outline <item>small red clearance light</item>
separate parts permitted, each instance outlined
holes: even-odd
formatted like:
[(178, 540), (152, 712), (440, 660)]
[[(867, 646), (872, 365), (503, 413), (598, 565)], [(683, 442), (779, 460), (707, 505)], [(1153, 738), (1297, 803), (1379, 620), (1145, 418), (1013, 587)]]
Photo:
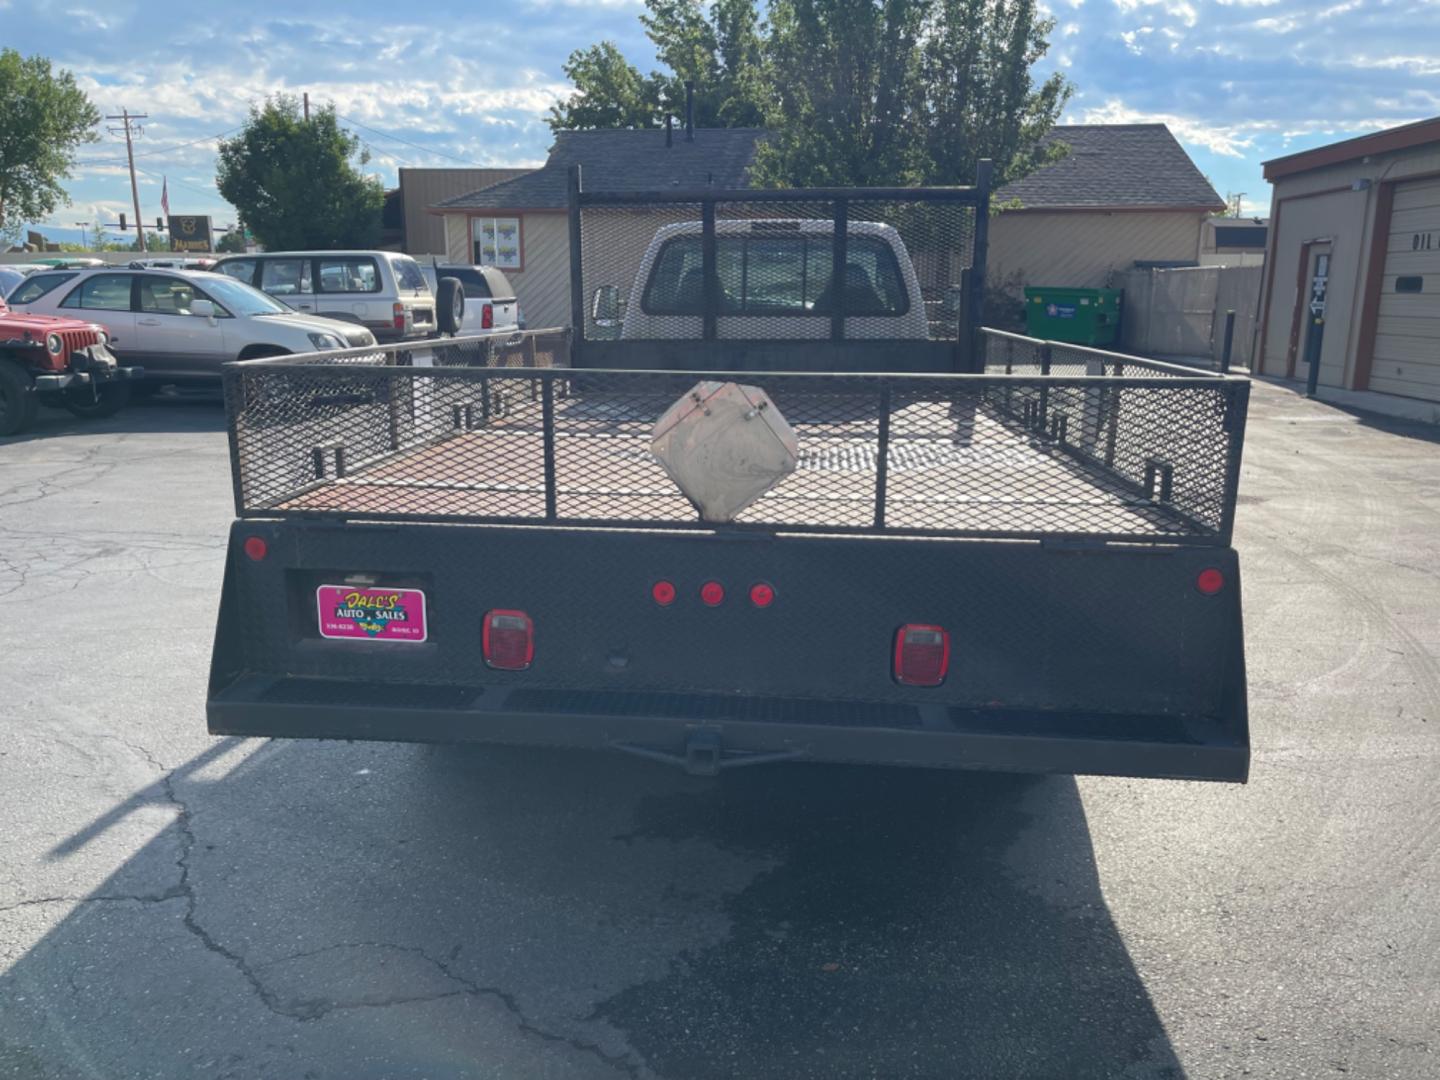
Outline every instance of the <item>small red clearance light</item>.
[(268, 545), (263, 538), (256, 536), (250, 536), (243, 542), (243, 549), (247, 557), (253, 561), (260, 561), (266, 558), (268, 551)]
[(773, 604), (775, 597), (775, 592), (772, 586), (762, 582), (752, 586), (749, 594), (752, 604), (759, 608), (767, 608)]
[(718, 606), (723, 602), (725, 594), (723, 586), (715, 581), (709, 581), (702, 585), (700, 595), (703, 603), (712, 607)]
[(530, 666), (534, 656), (534, 640), (532, 620), (525, 612), (511, 610), (492, 610), (485, 614), (482, 625), (482, 648), (484, 660), (489, 667), (502, 670), (524, 670)]
[(947, 631), (941, 627), (928, 625), (906, 624), (897, 631), (894, 648), (894, 678), (901, 684), (917, 686), (939, 686), (946, 677), (950, 655), (950, 639)]
[(1215, 595), (1223, 589), (1225, 584), (1224, 574), (1217, 568), (1211, 567), (1202, 570), (1196, 577), (1196, 589), (1204, 595)]
[(655, 603), (661, 606), (668, 606), (675, 601), (677, 594), (674, 584), (666, 580), (659, 580), (652, 587), (652, 597)]

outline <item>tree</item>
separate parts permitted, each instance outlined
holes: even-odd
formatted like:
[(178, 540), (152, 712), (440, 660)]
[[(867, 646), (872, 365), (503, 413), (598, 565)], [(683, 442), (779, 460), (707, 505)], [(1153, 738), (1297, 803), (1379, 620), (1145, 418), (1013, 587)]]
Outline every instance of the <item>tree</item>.
[(37, 55), (26, 58), (12, 48), (0, 49), (0, 238), (17, 239), (23, 224), (48, 218), (59, 206), (71, 203), (60, 181), (70, 178), (78, 146), (99, 139), (93, 129), (102, 117), (67, 70), (52, 71), (49, 60)]
[(639, 16), (660, 60), (669, 70), (645, 76), (625, 59), (614, 42), (606, 41), (571, 54), (563, 69), (577, 91), (567, 100), (551, 108), (551, 130), (609, 128), (653, 128), (663, 125), (666, 114), (683, 118), (687, 80), (695, 85), (694, 110), (698, 127), (763, 125), (767, 83), (762, 75), (761, 39), (754, 0), (714, 0), (708, 17), (697, 0), (646, 0), (646, 13)]
[[(146, 251), (152, 254), (170, 251), (170, 241), (163, 235), (156, 231), (147, 231), (145, 235)], [(140, 251), (139, 241), (136, 239), (121, 246), (117, 245), (115, 250)]]
[(374, 247), (379, 240), (384, 193), (379, 181), (365, 176), (351, 161), (355, 157), (362, 166), (369, 156), (360, 152), (360, 139), (339, 127), (333, 105), (318, 109), (308, 122), (303, 119), (298, 99), (282, 94), (268, 99), (262, 108), (253, 107), (241, 133), (219, 143), (217, 177), (218, 191), (242, 216), (259, 242), (270, 250), (356, 248)]
[(242, 226), (238, 225), (228, 231), (219, 235), (214, 245), (216, 253), (244, 253), (247, 249), (244, 233)]
[(982, 156), (995, 160), (998, 181), (1015, 179), (1065, 152), (1063, 145), (1046, 141), (1072, 89), (1058, 73), (1037, 84), (1031, 70), (1046, 52), (1054, 21), (1041, 16), (1035, 0), (768, 0), (768, 19), (762, 24), (754, 0), (647, 0), (642, 23), (665, 70), (644, 77), (610, 42), (573, 55), (566, 69), (577, 93), (552, 113), (552, 128), (649, 127), (683, 107), (683, 82), (696, 82), (696, 121), (702, 126), (765, 126), (772, 134), (759, 149), (751, 179), (765, 185), (969, 183)]

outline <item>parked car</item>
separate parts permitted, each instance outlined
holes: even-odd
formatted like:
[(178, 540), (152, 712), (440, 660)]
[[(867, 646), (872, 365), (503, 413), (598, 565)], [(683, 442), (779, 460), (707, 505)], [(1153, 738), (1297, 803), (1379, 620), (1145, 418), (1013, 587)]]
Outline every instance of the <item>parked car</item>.
[(46, 293), (79, 275), (81, 270), (22, 267), (26, 272), (20, 281), (5, 290), (4, 297), (9, 304), (16, 307), (25, 306), (37, 300)]
[(437, 332), (436, 302), (418, 263), (408, 255), (382, 251), (335, 251), (331, 252), (290, 252), (237, 255), (217, 260), (214, 271), (258, 288), (296, 311), (363, 325), (383, 342), (423, 339)]
[(194, 270), (208, 270), (213, 268), (216, 260), (210, 258), (156, 257), (131, 260), (127, 266), (132, 269), (144, 269), (167, 268)]
[(31, 427), (40, 403), (66, 408), (83, 418), (112, 415), (128, 401), (130, 380), (140, 377), (140, 369), (122, 365), (108, 349), (109, 334), (105, 325), (81, 319), (13, 311), (0, 299), (0, 435), (15, 435)]
[(31, 286), (46, 286), (45, 291), (29, 301), (17, 300), (16, 309), (38, 313), (69, 314), (103, 320), (111, 332), (110, 347), (123, 362), (143, 365), (149, 384), (215, 382), (223, 361), (374, 345), (377, 339), (369, 330), (356, 324), (296, 312), (258, 290), (231, 277), (204, 271), (107, 269), (73, 273), (62, 282), (38, 282), (34, 276), (16, 292), (27, 296)]
[(10, 266), (0, 266), (0, 299), (4, 298), (24, 280), (27, 275), (18, 268)]
[(475, 336), (495, 334), (510, 335), (525, 327), (514, 288), (503, 272), (493, 266), (439, 264), (433, 262), (420, 265), (433, 295), (441, 299), (444, 279), (452, 278), (459, 282), (462, 296), (459, 316), (454, 322), (455, 330), (445, 331), (443, 312), (440, 319), (442, 332), (452, 332), (461, 336)]

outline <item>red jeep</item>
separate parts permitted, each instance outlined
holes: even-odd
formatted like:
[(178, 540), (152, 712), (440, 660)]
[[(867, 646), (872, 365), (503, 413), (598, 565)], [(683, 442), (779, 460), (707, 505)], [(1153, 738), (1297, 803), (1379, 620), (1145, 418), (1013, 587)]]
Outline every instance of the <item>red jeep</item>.
[(144, 374), (141, 367), (121, 367), (108, 348), (109, 334), (100, 324), (70, 318), (13, 312), (0, 298), (0, 436), (20, 433), (32, 425), (39, 403), (65, 408), (80, 417), (105, 417), (113, 414), (129, 400), (130, 383)]

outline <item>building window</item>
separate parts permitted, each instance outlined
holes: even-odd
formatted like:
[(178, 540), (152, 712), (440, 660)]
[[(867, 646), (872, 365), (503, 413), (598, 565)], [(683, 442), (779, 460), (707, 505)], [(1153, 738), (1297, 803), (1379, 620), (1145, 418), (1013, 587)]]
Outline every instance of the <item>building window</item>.
[(471, 217), (471, 226), (473, 263), (492, 266), (503, 270), (520, 271), (523, 267), (522, 236), (521, 221), (519, 217)]
[(1420, 276), (1401, 276), (1396, 278), (1395, 287), (1396, 293), (1418, 293), (1422, 291), (1423, 285), (1423, 278)]

